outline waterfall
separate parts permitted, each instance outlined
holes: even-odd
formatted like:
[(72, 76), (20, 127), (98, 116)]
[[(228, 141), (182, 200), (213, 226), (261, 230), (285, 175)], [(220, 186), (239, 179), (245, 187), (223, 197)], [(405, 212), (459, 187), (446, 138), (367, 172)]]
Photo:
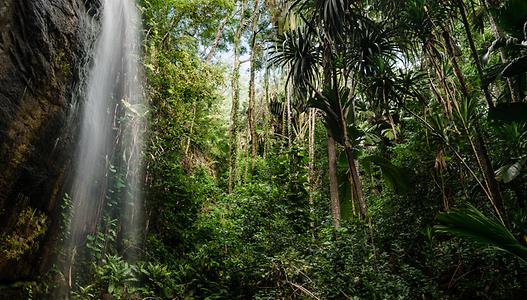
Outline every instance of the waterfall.
[(80, 120), (79, 137), (75, 157), (71, 193), (71, 211), (69, 252), (73, 253), (85, 243), (86, 235), (96, 233), (104, 210), (114, 202), (118, 208), (121, 233), (120, 240), (127, 247), (137, 244), (141, 213), (141, 186), (143, 174), (142, 152), (146, 123), (147, 102), (143, 94), (143, 76), (140, 65), (141, 51), (141, 20), (134, 0), (101, 0), (100, 17), (100, 31), (91, 54), (91, 61), (84, 89), (80, 96)]

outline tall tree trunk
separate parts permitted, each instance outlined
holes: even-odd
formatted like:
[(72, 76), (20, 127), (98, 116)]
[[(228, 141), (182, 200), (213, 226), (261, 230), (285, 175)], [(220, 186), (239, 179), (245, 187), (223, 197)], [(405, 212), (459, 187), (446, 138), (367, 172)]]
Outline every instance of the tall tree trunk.
[[(352, 181), (352, 186), (354, 195), (354, 199), (358, 199), (360, 210), (360, 215), (361, 219), (365, 219), (367, 215), (367, 208), (365, 200), (365, 196), (363, 192), (362, 187), (361, 181), (358, 170), (353, 153), (353, 149), (352, 144), (349, 138), (347, 127), (346, 115), (340, 99), (341, 99), (339, 88), (338, 80), (338, 76), (336, 68), (333, 68), (332, 76), (333, 82), (333, 87), (335, 95), (336, 100), (338, 103), (339, 115), (340, 119), (341, 127), (343, 131), (343, 141), (345, 149)], [(352, 99), (348, 99), (348, 101), (353, 101)]]
[(265, 134), (263, 149), (263, 156), (266, 160), (268, 151), (270, 138), (269, 133), (271, 129), (269, 115), (270, 94), (269, 90), (270, 82), (270, 71), (268, 66), (265, 71), (264, 78), (264, 86), (265, 96), (264, 100), (265, 102), (262, 107), (263, 107), (264, 129), (264, 136)]
[(358, 199), (359, 205), (359, 211), (361, 219), (365, 219), (367, 215), (367, 206), (365, 200), (365, 196), (363, 191), (361, 182), (360, 177), (357, 166), (353, 153), (353, 149), (346, 145), (345, 149), (351, 176), (352, 183), (352, 188), (354, 196), (354, 199)]
[[(448, 30), (445, 29), (442, 34), (445, 44), (446, 49), (451, 61), (453, 68), (454, 68), (454, 72), (459, 81), (462, 93), (464, 97), (468, 99), (470, 97), (467, 86), (466, 81), (459, 65), (457, 61), (456, 55), (454, 50), (453, 49), (452, 39)], [(446, 85), (445, 88), (447, 88)]]
[[(338, 188), (339, 187), (337, 173), (337, 154), (336, 150), (335, 141), (329, 128), (327, 126), (328, 136), (327, 140), (328, 158), (328, 175), (330, 186), (330, 200), (332, 212), (332, 217), (334, 226), (339, 228), (340, 224), (340, 200)], [(324, 76), (324, 87), (330, 87), (332, 82), (331, 79), (331, 54), (328, 55), (326, 50), (326, 52), (323, 64)]]
[(221, 39), (223, 33), (225, 29), (225, 26), (228, 21), (232, 16), (232, 13), (230, 13), (226, 15), (224, 19), (222, 19), (219, 25), (215, 35), (215, 38), (211, 46), (206, 59), (207, 63), (210, 63), (212, 60), (216, 51), (218, 45)]
[(288, 84), (286, 88), (286, 103), (287, 123), (287, 133), (288, 147), (291, 148), (292, 144), (292, 113), (291, 109), (292, 91), (292, 84)]
[(507, 221), (506, 213), (502, 196), (499, 185), (495, 177), (494, 171), (485, 143), (480, 125), (476, 122), (476, 143), (479, 156), (480, 154), (481, 161), (480, 161), (483, 171), (488, 187), (490, 193), (493, 199), (493, 205), (500, 220), (505, 225)]
[[(488, 186), (489, 191), (493, 199), (493, 205), (499, 218), (504, 225), (507, 222), (503, 200), (499, 185), (495, 177), (494, 171), (483, 136), (479, 121), (476, 121), (476, 127), (477, 151), (481, 159), (480, 163)], [(494, 104), (490, 93), (487, 86), (483, 85), (483, 71), (480, 59), (477, 52), (467, 18), (465, 8), (462, 2), (459, 0), (459, 5), (463, 23), (466, 31), (467, 37), (473, 58), (475, 62), (481, 85), (489, 110), (494, 109)]]
[(315, 137), (316, 115), (316, 109), (308, 109), (308, 125), (309, 123), (308, 143), (309, 170), (308, 184), (309, 182), (309, 195), (310, 215), (311, 219), (310, 226), (313, 230), (314, 226), (314, 218), (315, 220), (314, 211), (315, 211), (314, 204), (314, 197), (313, 193), (315, 189), (316, 176), (315, 173)]
[(245, 155), (241, 157), (245, 159), (244, 160), (244, 172), (243, 177), (241, 181), (244, 184), (249, 182), (249, 165), (252, 164), (252, 160), (248, 157), (250, 157), (250, 133), (248, 132), (246, 133), (245, 144), (241, 149)]
[(333, 223), (335, 227), (339, 227), (341, 218), (340, 213), (340, 201), (338, 188), (337, 169), (337, 165), (336, 150), (335, 141), (328, 131), (327, 147), (328, 151), (328, 167), (330, 187), (330, 193), (331, 207)]
[[(501, 192), (499, 188), (499, 185), (496, 179), (488, 151), (484, 141), (479, 119), (474, 120), (476, 135), (476, 143), (474, 153), (484, 177), (489, 195), (492, 196), (490, 200), (500, 220), (505, 224), (506, 219), (504, 215), (505, 212)], [(483, 79), (483, 73), (481, 67), (481, 63), (474, 44), (463, 3), (461, 2), (459, 6), (469, 42), (473, 58), (476, 62), (476, 66), (481, 82)], [(447, 34), (445, 38), (448, 53), (451, 57), (456, 76), (461, 84), (461, 89), (464, 96), (469, 98), (470, 96), (464, 76), (460, 70), (459, 66), (451, 48), (452, 47), (447, 30), (443, 34)], [(494, 105), (488, 88), (482, 84), (481, 87), (484, 93), (489, 109), (493, 109)], [(472, 143), (468, 129), (466, 127), (469, 140)]]
[(316, 114), (316, 110), (314, 109), (309, 109), (308, 112), (308, 125), (309, 123), (308, 130), (309, 130), (308, 137), (308, 146), (309, 168), (309, 178), (310, 182), (314, 182), (314, 174), (315, 152), (314, 146), (315, 142), (315, 136)]
[(256, 157), (258, 144), (257, 139), (255, 124), (254, 108), (255, 106), (255, 84), (256, 62), (256, 45), (259, 17), (260, 19), (260, 13), (259, 0), (255, 0), (254, 5), (254, 13), (252, 23), (251, 51), (250, 58), (250, 70), (249, 93), (249, 99), (247, 115), (251, 144), (251, 173), (254, 173), (254, 165)]
[(239, 123), (238, 116), (240, 96), (239, 82), (240, 72), (240, 42), (244, 27), (244, 16), (247, 0), (243, 0), (240, 4), (240, 23), (235, 33), (233, 45), (234, 53), (234, 58), (232, 75), (231, 80), (232, 97), (231, 118), (231, 122), (229, 130), (229, 151), (228, 155), (229, 165), (228, 190), (229, 194), (233, 189), (234, 179), (236, 172), (236, 156), (238, 144), (238, 135), (237, 135)]
[(457, 2), (460, 12), (463, 25), (464, 26), (471, 53), (475, 63), (476, 68), (480, 81), (480, 86), (482, 90), (489, 109), (494, 109), (494, 104), (490, 92), (488, 88), (483, 82), (484, 75), (483, 72), (481, 61), (477, 52), (470, 27), (467, 17), (466, 13), (465, 6), (462, 0), (457, 0)]

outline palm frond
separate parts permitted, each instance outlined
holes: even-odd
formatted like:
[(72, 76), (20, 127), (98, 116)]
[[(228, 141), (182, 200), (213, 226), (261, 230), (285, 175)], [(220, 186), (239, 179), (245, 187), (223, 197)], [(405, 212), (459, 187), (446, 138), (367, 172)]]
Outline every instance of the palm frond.
[(458, 209), (452, 209), (446, 212), (439, 213), (437, 217), (439, 225), (434, 226), (434, 231), (449, 233), (459, 237), (470, 239), (483, 245), (490, 246), (497, 249), (508, 252), (516, 256), (527, 263), (527, 247), (518, 241), (511, 232), (495, 219), (486, 216), (474, 207), (470, 206), (468, 208)]
[(306, 89), (306, 82), (315, 82), (318, 78), (318, 72), (321, 61), (321, 56), (319, 46), (315, 35), (307, 27), (303, 26), (296, 29), (287, 31), (277, 37), (274, 43), (274, 47), (270, 49), (270, 60), (271, 64), (281, 66), (289, 69), (288, 80), (292, 80), (295, 88), (302, 88)]
[(490, 11), (493, 15), (496, 22), (499, 28), (503, 30), (510, 35), (519, 39), (525, 38), (524, 29), (525, 24), (527, 21), (527, 2), (524, 0), (505, 0), (502, 5), (497, 5), (494, 7), (490, 7)]

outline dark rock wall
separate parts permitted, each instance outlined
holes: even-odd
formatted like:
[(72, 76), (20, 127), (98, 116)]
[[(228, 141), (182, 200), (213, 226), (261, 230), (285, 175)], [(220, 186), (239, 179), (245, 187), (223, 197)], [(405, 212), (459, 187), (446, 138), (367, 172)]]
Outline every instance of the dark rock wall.
[[(90, 46), (87, 7), (99, 0), (1, 0), (0, 5), (0, 244), (0, 283), (7, 283), (22, 279), (32, 278), (49, 267), (57, 241), (60, 222), (60, 206), (63, 196), (63, 191), (70, 167), (76, 128), (77, 108), (76, 91), (80, 89), (78, 85), (83, 74), (82, 62), (86, 60), (86, 53)], [(5, 255), (11, 248), (8, 239), (20, 234), (21, 212), (30, 208), (34, 212), (43, 213), (46, 217), (46, 231), (30, 243), (31, 248), (18, 257), (9, 259)]]

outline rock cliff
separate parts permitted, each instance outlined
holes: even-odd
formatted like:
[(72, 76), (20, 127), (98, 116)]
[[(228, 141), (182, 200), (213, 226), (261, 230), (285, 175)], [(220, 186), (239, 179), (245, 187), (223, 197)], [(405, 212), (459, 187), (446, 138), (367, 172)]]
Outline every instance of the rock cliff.
[(60, 209), (72, 154), (72, 147), (75, 137), (78, 100), (77, 93), (83, 72), (90, 43), (90, 12), (95, 12), (98, 6), (97, 0), (4, 0), (0, 2), (0, 284), (8, 284), (15, 281), (32, 279), (49, 267), (57, 244), (60, 222)]

